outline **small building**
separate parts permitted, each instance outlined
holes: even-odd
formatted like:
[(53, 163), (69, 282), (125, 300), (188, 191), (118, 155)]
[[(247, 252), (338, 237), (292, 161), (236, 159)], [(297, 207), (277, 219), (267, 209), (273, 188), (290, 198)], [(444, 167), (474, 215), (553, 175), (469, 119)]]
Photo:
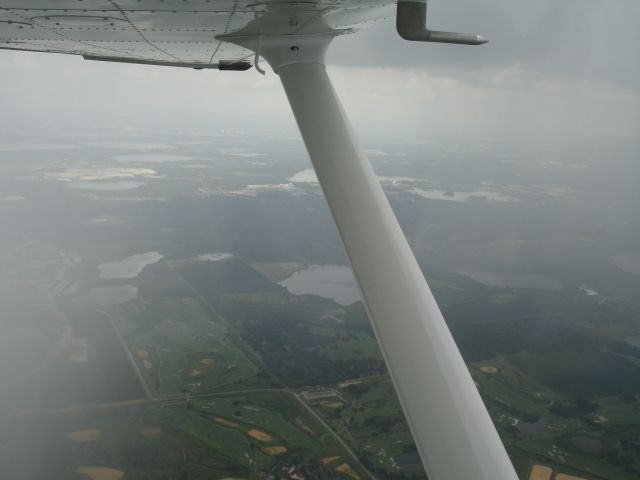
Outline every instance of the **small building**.
[(305, 389), (301, 392), (304, 399), (310, 401), (323, 398), (334, 397), (340, 397), (339, 392), (332, 388), (327, 387), (323, 386), (317, 386)]

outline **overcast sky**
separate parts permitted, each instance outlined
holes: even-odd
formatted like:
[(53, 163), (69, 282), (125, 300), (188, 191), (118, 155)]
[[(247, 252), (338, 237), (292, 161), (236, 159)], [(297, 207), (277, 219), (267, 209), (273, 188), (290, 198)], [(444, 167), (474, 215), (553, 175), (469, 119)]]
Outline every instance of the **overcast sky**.
[[(546, 133), (561, 137), (588, 134), (640, 137), (640, 64), (638, 60), (640, 4), (637, 0), (604, 1), (600, 0), (431, 0), (429, 12), (430, 28), (483, 34), (491, 40), (487, 45), (472, 47), (405, 42), (398, 37), (392, 20), (335, 41), (329, 53), (327, 66), (356, 129), (407, 128), (425, 135), (444, 133), (504, 135), (535, 133)], [(213, 124), (254, 127), (273, 125), (293, 126), (292, 117), (277, 77), (270, 71), (265, 78), (255, 72), (224, 72), (87, 62), (78, 57), (0, 51), (0, 128), (33, 120), (65, 122), (69, 119), (85, 123), (103, 120), (154, 122), (165, 119), (170, 123)]]

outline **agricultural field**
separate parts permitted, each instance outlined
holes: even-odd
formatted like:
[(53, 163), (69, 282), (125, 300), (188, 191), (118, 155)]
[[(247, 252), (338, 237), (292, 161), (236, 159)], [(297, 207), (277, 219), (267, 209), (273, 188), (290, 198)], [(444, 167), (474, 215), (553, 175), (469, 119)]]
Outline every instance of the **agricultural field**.
[[(279, 465), (290, 464), (306, 465), (317, 470), (318, 478), (330, 478), (335, 467), (346, 462), (361, 479), (365, 476), (354, 460), (310, 413), (303, 408), (291, 393), (284, 391), (274, 391), (253, 394), (219, 395), (197, 398), (186, 405), (172, 406), (156, 411), (160, 415), (170, 419), (192, 438), (197, 438), (213, 450), (223, 452), (238, 464), (245, 466), (247, 478), (255, 478), (255, 471), (275, 471)], [(335, 462), (322, 463), (321, 459), (335, 457)]]
[(346, 439), (367, 467), (381, 478), (397, 479), (406, 478), (414, 479), (425, 478), (421, 463), (407, 424), (389, 378), (386, 374), (373, 377), (341, 382), (336, 385), (339, 396), (319, 399), (313, 402), (313, 406), (342, 437)]
[(157, 294), (146, 302), (139, 302), (129, 310), (120, 309), (117, 316), (119, 328), (146, 381), (156, 395), (205, 392), (252, 377), (259, 370), (232, 341), (224, 323), (205, 310), (198, 299), (188, 296), (181, 297)]
[[(183, 478), (208, 479), (215, 472), (226, 475), (243, 475), (247, 472), (231, 458), (222, 453), (213, 453), (208, 445), (182, 431), (179, 425), (157, 414), (152, 407), (131, 407), (123, 410), (51, 416), (36, 419), (27, 417), (14, 419), (12, 426), (15, 437), (8, 465), (11, 478), (28, 480), (36, 478), (91, 480), (107, 480), (154, 478), (170, 480)], [(36, 457), (40, 460), (36, 463), (28, 459)]]
[[(637, 477), (639, 471), (638, 450), (640, 443), (636, 433), (640, 430), (640, 403), (635, 395), (623, 395), (616, 397), (604, 397), (593, 401), (579, 400), (565, 396), (534, 380), (530, 379), (505, 358), (496, 358), (489, 361), (471, 365), (471, 372), (508, 450), (512, 456), (522, 478), (527, 478), (534, 459), (550, 465), (558, 472), (577, 475), (582, 478), (594, 479), (611, 478), (631, 480)], [(625, 418), (624, 423), (615, 420)]]
[[(478, 298), (463, 280), (458, 288), (458, 304), (444, 305), (453, 330), (467, 357), (483, 359), (470, 364), (470, 370), (522, 478), (527, 478), (535, 461), (547, 461), (560, 473), (582, 475), (589, 479), (610, 478), (630, 479), (634, 477), (635, 440), (632, 433), (638, 414), (636, 405), (637, 371), (620, 354), (620, 341), (613, 336), (597, 339), (609, 348), (584, 351), (585, 345), (594, 345), (596, 326), (569, 321), (571, 314), (555, 307), (561, 304), (553, 293), (533, 293), (526, 296), (521, 291)], [(198, 276), (215, 279), (221, 274), (219, 269), (233, 277), (250, 276), (252, 289), (211, 286), (197, 292), (207, 313), (220, 320), (220, 335), (252, 361), (258, 373), (230, 386), (267, 388), (282, 385), (303, 390), (311, 383), (334, 387), (340, 396), (310, 401), (313, 407), (357, 454), (368, 469), (387, 478), (423, 478), (424, 474), (407, 426), (381, 360), (378, 347), (359, 305), (343, 307), (319, 297), (290, 295), (264, 277), (257, 277), (242, 263), (235, 259), (223, 267), (224, 261), (199, 267)], [(467, 338), (485, 338), (483, 351), (465, 349)], [(514, 314), (543, 306), (556, 312), (530, 316)], [(626, 392), (625, 401), (607, 395), (621, 390)], [(626, 428), (614, 427), (615, 418), (624, 418)], [(266, 273), (277, 275), (277, 265), (269, 264)], [(182, 390), (195, 394), (193, 384)], [(476, 314), (470, 322), (468, 312), (471, 308)], [(193, 363), (189, 368), (204, 371)], [(190, 285), (189, 275), (181, 277)], [(455, 279), (446, 288), (455, 288)]]
[[(9, 480), (260, 479), (284, 475), (287, 467), (307, 480), (415, 480), (426, 478), (354, 282), (346, 274), (324, 277), (296, 291), (293, 278), (308, 270), (348, 273), (348, 261), (318, 184), (291, 180), (309, 168), (302, 144), (282, 143), (282, 131), (253, 137), (237, 132), (186, 129), (118, 132), (131, 142), (110, 142), (108, 126), (93, 132), (79, 132), (74, 149), (2, 150), (0, 214), (0, 478)], [(537, 142), (532, 155), (504, 144), (482, 153), (473, 139), (464, 149), (459, 142), (425, 144), (421, 138), (372, 147), (404, 154), (374, 156), (374, 166), (464, 358), (522, 480), (634, 480), (640, 477), (640, 297), (638, 200), (636, 155), (607, 142), (573, 157)], [(616, 172), (618, 190), (592, 188)], [(549, 179), (546, 159), (563, 159)], [(500, 198), (465, 196), (480, 189)], [(58, 131), (49, 139), (55, 146), (62, 141)], [(40, 131), (31, 138), (37, 146), (45, 133)]]
[[(213, 472), (221, 478), (259, 478), (257, 472), (274, 472), (293, 464), (323, 478), (366, 479), (372, 475), (392, 479), (425, 479), (422, 466), (361, 305), (340, 306), (331, 300), (311, 295), (294, 296), (265, 276), (281, 275), (294, 265), (269, 264), (264, 274), (235, 257), (195, 264), (191, 259), (165, 259), (149, 267), (135, 280), (137, 299), (110, 306), (97, 306), (61, 298), (40, 304), (40, 315), (50, 316), (59, 323), (52, 334), (60, 353), (49, 362), (41, 382), (28, 383), (22, 393), (38, 384), (52, 395), (57, 393), (60, 407), (80, 398), (83, 406), (51, 411), (37, 428), (31, 417), (19, 418), (18, 431), (42, 430), (43, 438), (53, 435), (56, 415), (64, 415), (73, 427), (65, 441), (72, 446), (51, 458), (51, 469), (63, 478), (145, 478), (131, 451), (115, 447), (134, 437), (139, 458), (162, 456), (174, 466), (164, 468), (157, 478), (203, 478)], [(598, 337), (599, 326), (573, 324), (565, 313), (509, 317), (531, 302), (540, 306), (538, 293), (528, 300), (518, 291), (477, 299), (468, 285), (450, 280), (443, 289), (459, 288), (460, 304), (444, 304), (465, 355), (480, 358), (468, 366), (522, 479), (546, 475), (545, 465), (562, 478), (633, 480), (637, 476), (640, 415), (633, 351), (622, 348), (618, 336)], [(474, 336), (488, 337), (483, 350), (465, 350), (466, 342)], [(303, 399), (314, 385), (336, 392), (327, 397)], [(109, 411), (85, 416), (82, 412), (97, 401), (109, 406)], [(544, 294), (544, 303), (557, 305), (551, 294)], [(304, 402), (327, 423), (311, 415)], [(83, 374), (68, 377), (69, 367)], [(162, 453), (165, 444), (173, 447), (171, 453)], [(133, 414), (140, 416), (141, 422), (130, 422)], [(470, 322), (468, 309), (478, 313)], [(227, 275), (237, 279), (224, 284)], [(83, 391), (94, 396), (82, 398)]]

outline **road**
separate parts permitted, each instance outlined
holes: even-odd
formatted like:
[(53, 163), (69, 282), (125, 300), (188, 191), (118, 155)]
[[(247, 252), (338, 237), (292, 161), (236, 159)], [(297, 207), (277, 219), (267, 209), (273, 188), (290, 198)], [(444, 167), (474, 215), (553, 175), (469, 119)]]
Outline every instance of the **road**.
[[(251, 360), (258, 364), (274, 383), (283, 385), (282, 389), (264, 389), (249, 391), (239, 391), (238, 393), (273, 391), (276, 390), (290, 394), (299, 403), (336, 439), (357, 465), (373, 480), (378, 480), (370, 470), (365, 467), (357, 456), (344, 440), (323, 418), (296, 393), (287, 386), (272, 372), (267, 367), (257, 353), (250, 351), (248, 353), (244, 347), (243, 350)], [(226, 325), (229, 325), (228, 321), (176, 270), (172, 269), (176, 275), (180, 277), (182, 281), (191, 291), (203, 306), (214, 316)], [(243, 346), (242, 342), (238, 342), (234, 336), (234, 340), (239, 347)], [(361, 379), (353, 379), (348, 382), (357, 381)], [(212, 396), (216, 394), (201, 394), (204, 395)], [(363, 377), (366, 379), (371, 377)]]
[(119, 331), (112, 316), (107, 312), (101, 309), (94, 307), (88, 307), (93, 310), (107, 317), (114, 331), (126, 353), (145, 393), (146, 398), (150, 400), (158, 400), (158, 398), (153, 395), (145, 380), (144, 376), (135, 358), (126, 344)]
[[(254, 352), (244, 352), (266, 372), (274, 383), (282, 385), (282, 387), (227, 390), (196, 394), (188, 394), (154, 395), (149, 387), (139, 364), (118, 330), (115, 320), (109, 312), (95, 307), (89, 307), (94, 311), (107, 317), (115, 333), (127, 355), (146, 397), (144, 398), (100, 404), (76, 404), (61, 408), (40, 411), (30, 413), (35, 415), (63, 414), (135, 407), (153, 404), (160, 404), (167, 407), (188, 404), (192, 399), (271, 393), (283, 393), (291, 396), (306, 411), (315, 418), (326, 431), (322, 436), (332, 435), (338, 443), (355, 464), (372, 480), (377, 480), (376, 476), (362, 463), (356, 454), (343, 438), (303, 399), (301, 395), (288, 387), (270, 371), (259, 356)], [(228, 325), (227, 321), (180, 275), (178, 274), (193, 293), (212, 315)], [(384, 375), (373, 375), (375, 376), (352, 379), (346, 382), (357, 382)]]
[(377, 477), (368, 469), (363, 465), (359, 458), (333, 428), (309, 405), (302, 399), (300, 394), (294, 393), (292, 390), (284, 389), (289, 393), (322, 425), (326, 430), (330, 432), (365, 473), (373, 480), (377, 480)]
[(355, 453), (343, 439), (310, 405), (305, 402), (300, 394), (288, 388), (262, 388), (258, 389), (243, 389), (195, 394), (179, 394), (157, 397), (153, 396), (146, 398), (100, 404), (77, 404), (66, 407), (35, 412), (29, 414), (43, 415), (76, 413), (143, 406), (153, 404), (160, 404), (165, 407), (177, 406), (188, 404), (191, 400), (196, 399), (270, 393), (281, 393), (288, 394), (294, 399), (321, 424), (328, 434), (332, 435), (340, 445), (351, 458), (353, 462), (359, 466), (361, 470), (367, 474), (371, 480), (377, 480), (376, 476), (363, 464)]

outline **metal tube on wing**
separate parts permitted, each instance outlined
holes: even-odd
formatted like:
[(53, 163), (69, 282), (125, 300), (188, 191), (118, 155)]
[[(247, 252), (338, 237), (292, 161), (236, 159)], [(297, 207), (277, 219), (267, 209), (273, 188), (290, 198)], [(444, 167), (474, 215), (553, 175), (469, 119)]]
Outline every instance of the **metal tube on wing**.
[(207, 69), (217, 69), (223, 71), (246, 71), (252, 67), (252, 63), (245, 60), (221, 60), (216, 63), (186, 62), (174, 62), (124, 57), (83, 55), (84, 60), (108, 62), (125, 63), (145, 65), (177, 67), (190, 68), (198, 70)]
[(401, 0), (397, 2), (396, 23), (396, 27), (399, 34), (403, 39), (411, 41), (446, 43), (472, 45), (478, 45), (486, 43), (488, 40), (481, 35), (429, 30), (426, 25), (427, 19), (427, 1), (411, 1)]

